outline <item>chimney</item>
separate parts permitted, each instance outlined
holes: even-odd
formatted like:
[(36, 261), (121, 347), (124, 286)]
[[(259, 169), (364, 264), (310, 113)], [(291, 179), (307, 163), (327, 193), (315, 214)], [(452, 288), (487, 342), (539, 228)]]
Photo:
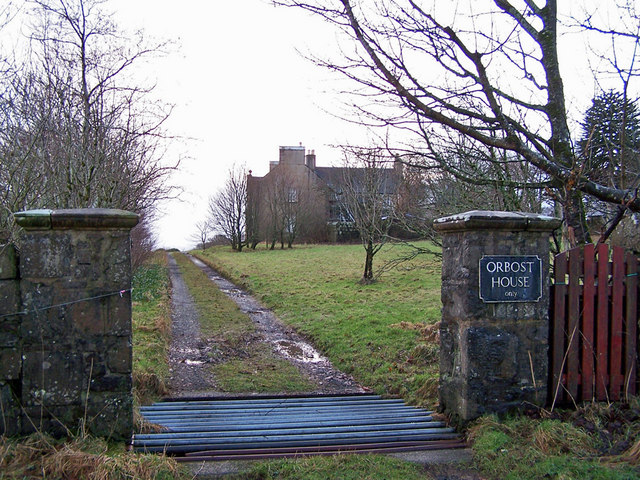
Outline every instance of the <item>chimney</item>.
[(315, 170), (316, 166), (316, 157), (315, 152), (314, 150), (310, 150), (307, 154), (305, 158), (305, 163), (309, 169), (314, 170)]
[(403, 174), (404, 166), (399, 156), (397, 154), (394, 159), (393, 165), (394, 175), (396, 175), (398, 179), (402, 178)]

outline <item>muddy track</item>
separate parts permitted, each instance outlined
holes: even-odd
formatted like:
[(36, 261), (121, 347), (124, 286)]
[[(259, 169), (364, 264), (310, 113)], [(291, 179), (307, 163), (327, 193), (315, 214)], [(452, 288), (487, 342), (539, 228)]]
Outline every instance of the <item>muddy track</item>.
[[(222, 277), (218, 273), (196, 258), (189, 256), (193, 263), (205, 272), (209, 278), (217, 287), (237, 304), (241, 311), (248, 315), (257, 327), (256, 341), (267, 343), (276, 354), (296, 366), (316, 387), (312, 392), (298, 392), (296, 393), (331, 394), (361, 393), (366, 390), (355, 382), (352, 377), (338, 370), (311, 345), (291, 328), (283, 324), (274, 313), (245, 291)], [(210, 370), (210, 365), (213, 361), (208, 353), (215, 347), (212, 339), (202, 338), (195, 304), (181, 276), (175, 260), (169, 256), (169, 269), (172, 286), (172, 340), (170, 350), (170, 360), (171, 376), (169, 384), (172, 396), (190, 396), (225, 395), (216, 389), (215, 379)]]
[(169, 274), (172, 287), (171, 303), (172, 333), (169, 354), (170, 380), (168, 384), (171, 396), (197, 396), (215, 394), (216, 390), (214, 378), (207, 366), (209, 345), (201, 337), (199, 317), (195, 303), (189, 292), (174, 258), (169, 254)]

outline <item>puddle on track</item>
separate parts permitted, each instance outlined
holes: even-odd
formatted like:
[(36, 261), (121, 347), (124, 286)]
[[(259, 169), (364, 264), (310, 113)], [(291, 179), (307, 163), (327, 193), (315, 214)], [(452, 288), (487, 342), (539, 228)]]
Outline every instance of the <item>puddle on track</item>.
[(198, 360), (197, 360), (186, 359), (182, 362), (188, 365), (201, 365), (205, 363), (204, 361)]
[(188, 347), (182, 347), (174, 350), (170, 355), (176, 362), (192, 366), (202, 365), (208, 362), (207, 353), (211, 349), (207, 347), (194, 348)]
[(317, 363), (326, 361), (326, 359), (322, 356), (312, 347), (308, 344), (301, 342), (297, 342), (284, 339), (273, 341), (277, 351), (283, 355), (293, 360), (305, 363)]

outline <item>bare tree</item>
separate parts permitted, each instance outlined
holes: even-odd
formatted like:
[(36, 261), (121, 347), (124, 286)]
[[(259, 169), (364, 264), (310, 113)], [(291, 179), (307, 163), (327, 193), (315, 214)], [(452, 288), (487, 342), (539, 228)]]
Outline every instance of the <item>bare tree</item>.
[(153, 231), (151, 223), (143, 213), (138, 223), (131, 231), (131, 260), (132, 268), (135, 269), (142, 265), (150, 256), (156, 247), (157, 238)]
[(399, 180), (397, 171), (392, 168), (387, 168), (390, 162), (389, 157), (385, 158), (379, 150), (348, 149), (345, 153), (345, 166), (343, 178), (338, 195), (346, 219), (351, 222), (359, 234), (365, 253), (364, 271), (362, 279), (362, 283), (370, 283), (374, 281), (373, 261), (375, 256), (389, 239), (389, 230), (393, 223), (396, 213), (395, 209)]
[(213, 231), (210, 218), (206, 218), (199, 221), (195, 223), (196, 232), (190, 237), (197, 242), (197, 247), (198, 247), (204, 250), (207, 246), (207, 243)]
[(209, 198), (209, 218), (212, 226), (218, 227), (220, 230), (229, 240), (233, 249), (238, 251), (242, 251), (244, 244), (244, 240), (246, 219), (247, 178), (245, 172), (245, 168), (242, 166), (233, 165), (228, 172), (226, 180), (222, 188)]
[(292, 248), (294, 242), (301, 237), (307, 239), (317, 239), (326, 228), (326, 222), (322, 210), (324, 206), (323, 193), (313, 181), (313, 177), (306, 173), (302, 175), (297, 175), (285, 168), (277, 168), (272, 171), (261, 187), (260, 216), (262, 225), (261, 229), (266, 235), (272, 250), (279, 241), (281, 248), (287, 247)]
[[(359, 86), (352, 91), (362, 97), (354, 102), (365, 123), (395, 127), (410, 139), (397, 151), (425, 166), (437, 165), (445, 171), (473, 180), (477, 184), (510, 184), (509, 180), (479, 175), (470, 168), (461, 170), (450, 161), (460, 154), (461, 145), (470, 152), (483, 152), (482, 160), (498, 166), (508, 162), (526, 162), (534, 172), (533, 181), (518, 182), (518, 188), (547, 189), (561, 205), (564, 219), (572, 237), (579, 244), (589, 239), (582, 198), (584, 194), (640, 212), (638, 186), (617, 187), (600, 182), (585, 171), (573, 144), (559, 53), (559, 31), (562, 27), (557, 0), (512, 2), (508, 0), (495, 0), (491, 2), (457, 2), (455, 8), (443, 2), (411, 0), (344, 0), (318, 1), (278, 0), (278, 4), (301, 7), (333, 23), (351, 42), (342, 45), (343, 59), (314, 59), (317, 63), (343, 74)], [(638, 70), (632, 59), (623, 64), (620, 59), (638, 58), (638, 21), (629, 31), (600, 27), (602, 34), (628, 39), (633, 48), (612, 52), (617, 71), (628, 77)], [(612, 13), (609, 17), (618, 18), (618, 13), (636, 18), (633, 1), (606, 5)], [(509, 152), (506, 157), (496, 152)]]
[(30, 35), (30, 60), (4, 78), (2, 88), (5, 93), (0, 99), (0, 154), (4, 158), (0, 182), (9, 187), (2, 198), (1, 229), (13, 231), (10, 213), (20, 209), (41, 207), (56, 208), (102, 207), (128, 209), (150, 216), (156, 202), (171, 195), (168, 176), (176, 165), (168, 165), (163, 158), (165, 134), (163, 125), (171, 109), (151, 98), (153, 86), (142, 86), (132, 76), (134, 68), (148, 57), (161, 53), (164, 44), (146, 46), (141, 33), (125, 37), (113, 22), (101, 0), (31, 0)]
[(262, 216), (262, 230), (266, 233), (268, 242), (272, 251), (275, 247), (276, 243), (280, 243), (281, 248), (285, 248), (285, 243), (291, 246), (298, 230), (298, 224), (296, 214), (299, 193), (292, 176), (285, 170), (278, 170), (273, 172), (265, 182), (262, 191), (262, 201), (264, 214)]

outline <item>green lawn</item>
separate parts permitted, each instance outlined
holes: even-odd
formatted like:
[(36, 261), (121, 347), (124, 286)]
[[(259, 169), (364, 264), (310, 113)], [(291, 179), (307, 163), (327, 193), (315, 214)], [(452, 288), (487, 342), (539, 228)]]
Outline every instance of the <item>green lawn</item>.
[[(311, 340), (339, 368), (355, 377), (359, 382), (381, 394), (399, 395), (412, 404), (433, 406), (436, 399), (438, 347), (433, 338), (433, 325), (440, 319), (440, 260), (434, 256), (429, 255), (386, 273), (373, 285), (360, 285), (365, 252), (360, 245), (332, 245), (328, 246), (297, 246), (293, 249), (245, 251), (239, 254), (225, 247), (216, 247), (194, 253), (233, 281), (246, 287), (255, 294), (281, 318)], [(395, 257), (397, 250), (387, 249), (376, 256), (374, 267)]]
[[(351, 373), (362, 383), (378, 392), (401, 395), (410, 403), (433, 406), (436, 400), (439, 352), (433, 325), (440, 319), (440, 260), (433, 256), (425, 256), (402, 268), (388, 271), (373, 285), (360, 285), (364, 255), (361, 245), (334, 245), (330, 246), (298, 246), (289, 250), (232, 252), (228, 247), (216, 247), (194, 253), (233, 281), (244, 286), (257, 295), (285, 321), (307, 336), (340, 368)], [(500, 420), (490, 417), (481, 418), (470, 429), (475, 462), (462, 468), (475, 470), (484, 478), (493, 480), (546, 478), (569, 480), (597, 479), (628, 480), (640, 478), (640, 471), (634, 467), (640, 457), (640, 403), (629, 407), (597, 404), (574, 412), (553, 413), (541, 412), (547, 419), (533, 419), (523, 416)], [(357, 456), (351, 458), (291, 460), (264, 463), (237, 478), (428, 478), (433, 478), (429, 473), (404, 463), (395, 464), (382, 457)], [(375, 258), (378, 265), (398, 254), (392, 248)], [(584, 425), (594, 425), (598, 428), (586, 430)]]

